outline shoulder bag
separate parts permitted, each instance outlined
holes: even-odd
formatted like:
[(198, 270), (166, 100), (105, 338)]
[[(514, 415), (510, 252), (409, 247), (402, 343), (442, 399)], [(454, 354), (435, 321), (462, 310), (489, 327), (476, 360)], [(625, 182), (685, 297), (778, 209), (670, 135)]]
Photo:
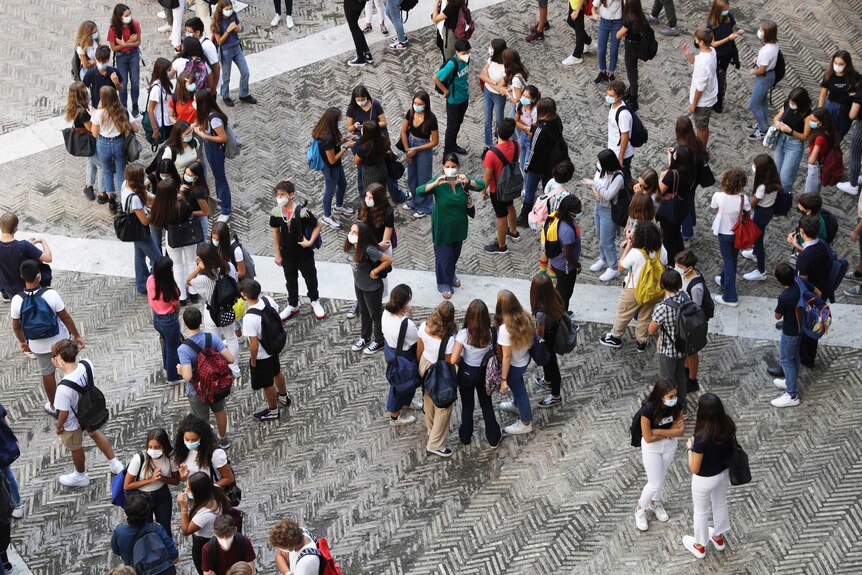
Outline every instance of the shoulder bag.
[(671, 224), (681, 224), (685, 217), (684, 200), (678, 196), (678, 191), (680, 175), (677, 170), (670, 170), (674, 175), (674, 179), (672, 195), (666, 198), (663, 197), (661, 202), (656, 212), (656, 219), (659, 221), (664, 221)]
[(751, 248), (761, 235), (762, 231), (751, 219), (750, 212), (743, 211), (744, 203), (744, 197), (740, 195), (740, 205), (739, 218), (732, 228), (732, 232), (735, 234), (734, 245), (735, 249), (747, 249)]
[(114, 225), (116, 237), (123, 242), (133, 242), (146, 240), (150, 235), (150, 231), (149, 227), (142, 224), (134, 211), (130, 209), (130, 206), (133, 195), (129, 194), (124, 207), (114, 218)]
[(91, 157), (96, 154), (96, 140), (86, 128), (69, 127), (62, 130), (64, 140), (67, 151), (70, 155), (78, 157)]
[(752, 480), (748, 456), (734, 436), (731, 440), (732, 442), (732, 451), (727, 463), (731, 485), (743, 485), (748, 483)]

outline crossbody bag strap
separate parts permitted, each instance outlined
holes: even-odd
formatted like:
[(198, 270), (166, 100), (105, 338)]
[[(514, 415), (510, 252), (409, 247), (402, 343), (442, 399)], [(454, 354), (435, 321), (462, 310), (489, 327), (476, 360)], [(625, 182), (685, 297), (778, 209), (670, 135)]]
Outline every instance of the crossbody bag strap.
[(397, 344), (395, 352), (395, 357), (399, 356), (403, 347), (408, 327), (409, 318), (404, 318), (401, 323)]
[(441, 340), (441, 341), (438, 353), (438, 361), (445, 361), (446, 350), (446, 346), (450, 337), (449, 335), (445, 335)]

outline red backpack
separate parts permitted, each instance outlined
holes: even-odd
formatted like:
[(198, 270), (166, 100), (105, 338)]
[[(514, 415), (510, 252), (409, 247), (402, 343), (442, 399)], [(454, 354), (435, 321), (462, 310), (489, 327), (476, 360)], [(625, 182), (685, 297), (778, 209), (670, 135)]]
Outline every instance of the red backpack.
[[(301, 550), (297, 559), (297, 564), (304, 557), (310, 555), (317, 556), (320, 560), (321, 566), (319, 575), (342, 575), (342, 569), (335, 561), (332, 555), (326, 538), (321, 537), (315, 541), (317, 549), (306, 548)], [(307, 530), (303, 530), (310, 539), (315, 540)]]
[(212, 334), (205, 333), (205, 345), (203, 349), (189, 338), (182, 342), (197, 354), (197, 364), (194, 368), (191, 382), (199, 397), (208, 404), (213, 404), (227, 397), (231, 390), (233, 379), (227, 360), (217, 351), (212, 346)]
[(476, 29), (476, 26), (472, 18), (471, 14), (466, 1), (460, 6), (456, 27), (454, 31), (454, 35), (456, 39), (460, 39), (469, 40)]
[(834, 186), (842, 180), (844, 175), (844, 167), (843, 156), (840, 147), (835, 146), (831, 146), (824, 156), (822, 161), (820, 178), (822, 186)]

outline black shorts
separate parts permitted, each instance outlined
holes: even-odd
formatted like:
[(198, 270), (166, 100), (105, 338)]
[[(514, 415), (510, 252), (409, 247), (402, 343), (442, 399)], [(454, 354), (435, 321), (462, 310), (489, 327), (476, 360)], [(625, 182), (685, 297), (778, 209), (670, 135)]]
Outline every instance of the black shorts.
[(256, 359), (256, 366), (250, 366), (251, 378), (251, 386), (253, 390), (259, 390), (268, 388), (274, 384), (274, 378), (281, 372), (280, 359), (276, 356), (263, 359)]
[(489, 194), (494, 212), (497, 218), (506, 218), (508, 214), (508, 208), (513, 205), (513, 201), (504, 202), (497, 199), (497, 192)]

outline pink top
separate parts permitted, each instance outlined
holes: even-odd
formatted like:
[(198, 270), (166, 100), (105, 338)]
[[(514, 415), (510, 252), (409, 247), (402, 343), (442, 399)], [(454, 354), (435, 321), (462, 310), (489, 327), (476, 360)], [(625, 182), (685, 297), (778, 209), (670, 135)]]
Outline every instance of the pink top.
[(171, 313), (175, 313), (174, 304), (178, 301), (178, 297), (176, 297), (171, 301), (167, 302), (155, 299), (155, 280), (154, 276), (150, 275), (147, 280), (147, 292), (148, 302), (152, 310), (159, 315), (166, 315)]

